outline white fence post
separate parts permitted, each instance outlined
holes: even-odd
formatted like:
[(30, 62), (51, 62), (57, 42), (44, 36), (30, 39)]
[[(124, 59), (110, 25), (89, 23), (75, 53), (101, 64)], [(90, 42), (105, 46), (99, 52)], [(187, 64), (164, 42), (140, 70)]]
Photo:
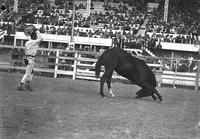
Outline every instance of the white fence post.
[(14, 36), (14, 46), (16, 46), (16, 40), (17, 42), (16, 36)]
[(200, 66), (200, 62), (198, 60), (197, 62), (197, 68), (195, 82), (195, 91), (198, 91), (199, 83), (199, 76)]
[(178, 66), (177, 68), (178, 64), (177, 66), (178, 62), (177, 59), (172, 59), (175, 60), (175, 68), (174, 75), (173, 84), (173, 88), (176, 88), (176, 78), (177, 70)]
[[(6, 35), (4, 34), (1, 41), (2, 41), (2, 44), (4, 44), (4, 41), (5, 37), (4, 36)], [(5, 33), (5, 31), (3, 32)]]
[(73, 80), (77, 79), (76, 78), (77, 67), (78, 59), (78, 52), (75, 52), (75, 54), (74, 59), (75, 57), (74, 61), (73, 74)]
[(54, 78), (57, 78), (57, 72), (58, 68), (59, 54), (59, 50), (57, 48), (56, 52), (56, 56), (55, 65)]
[(162, 77), (160, 76), (162, 76), (163, 64), (163, 59), (161, 59), (160, 65), (162, 65), (162, 67), (159, 68), (159, 70), (158, 74), (159, 74), (158, 87), (161, 87), (162, 81)]

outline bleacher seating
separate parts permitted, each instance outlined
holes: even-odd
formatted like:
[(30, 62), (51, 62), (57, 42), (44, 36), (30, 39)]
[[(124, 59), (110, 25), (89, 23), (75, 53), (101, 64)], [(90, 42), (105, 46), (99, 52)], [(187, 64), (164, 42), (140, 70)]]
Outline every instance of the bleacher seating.
[[(87, 19), (82, 15), (84, 8), (77, 9), (75, 20), (75, 36), (87, 37), (100, 38), (105, 38), (112, 39), (115, 46), (123, 43), (120, 42), (131, 42), (131, 40), (137, 32), (145, 17), (144, 11), (136, 11), (132, 9), (126, 4), (126, 6), (121, 4), (110, 3), (110, 10), (106, 10), (103, 2), (93, 2), (94, 10), (91, 10), (91, 14)], [(42, 33), (54, 34), (61, 35), (71, 35), (71, 10), (66, 11), (66, 15), (63, 15), (63, 9), (61, 13), (58, 7), (54, 8), (48, 14), (40, 15), (30, 15), (29, 17), (21, 18), (17, 26), (17, 31), (23, 31), (23, 30), (28, 21), (35, 21), (33, 22), (28, 22), (30, 24), (36, 24)], [(1, 28), (7, 30), (8, 34), (14, 34), (15, 28), (13, 28), (14, 24), (1, 24)], [(87, 1), (76, 1), (76, 5), (85, 5)], [(10, 32), (10, 30), (14, 31), (11, 33)], [(8, 20), (12, 23), (13, 21)]]
[[(163, 21), (163, 5), (159, 4), (158, 9), (154, 9), (152, 13), (149, 15), (146, 28), (146, 34), (141, 36), (140, 37), (141, 31), (137, 34), (146, 17), (146, 11), (140, 10), (131, 7), (127, 4), (110, 2), (107, 4), (103, 2), (92, 1), (92, 7), (90, 16), (86, 19), (82, 14), (86, 7), (87, 1), (85, 0), (79, 1), (77, 0), (76, 3), (77, 10), (75, 18), (75, 30), (74, 32), (76, 37), (84, 37), (106, 39), (112, 39), (112, 46), (116, 46), (127, 45), (126, 47), (130, 48), (136, 44), (137, 48), (148, 48), (152, 49), (163, 48), (156, 45), (163, 43), (161, 42), (172, 43), (181, 43), (190, 44), (193, 46), (199, 44), (199, 28), (200, 28), (198, 24), (199, 18), (196, 13), (194, 14), (188, 11), (181, 11), (172, 6), (169, 13), (169, 24), (165, 24)], [(25, 25), (29, 21), (35, 21), (28, 23), (35, 24), (44, 33), (54, 35), (71, 35), (71, 28), (72, 24), (71, 19), (71, 14), (72, 10), (69, 3), (66, 3), (65, 6), (54, 6), (52, 10), (49, 10), (49, 12), (41, 16), (31, 15), (29, 17), (20, 15), (19, 12), (19, 22), (17, 25), (17, 30), (22, 32)], [(5, 25), (7, 24), (1, 24), (1, 28), (8, 31), (8, 35), (13, 34), (15, 29), (13, 24)], [(6, 21), (14, 22), (12, 17), (16, 15), (11, 12), (6, 14), (3, 19)], [(66, 14), (67, 15), (63, 15), (63, 12), (66, 7), (70, 10), (65, 10)], [(33, 8), (33, 12), (38, 13)], [(62, 8), (62, 12), (58, 11)], [(187, 31), (186, 30), (187, 27), (189, 27)], [(61, 38), (59, 37), (53, 37), (56, 38)], [(38, 6), (37, 4), (34, 6)], [(56, 19), (60, 19), (59, 21)]]
[[(108, 48), (112, 46), (124, 47), (126, 49), (136, 49), (156, 52), (151, 50), (161, 50), (186, 51), (196, 53), (199, 51), (199, 42), (200, 38), (199, 35), (200, 31), (199, 18), (198, 14), (187, 11), (181, 11), (172, 6), (169, 10), (169, 20), (168, 24), (163, 22), (163, 4), (159, 5), (158, 9), (154, 9), (152, 13), (147, 14), (147, 10), (144, 5), (142, 10), (135, 5), (132, 7), (127, 4), (110, 2), (107, 5), (103, 2), (92, 1), (91, 13), (89, 17), (85, 17), (87, 0), (82, 0), (80, 1), (76, 0), (76, 7), (75, 24), (74, 37), (75, 45), (80, 45), (81, 50), (85, 50), (87, 48), (97, 50), (95, 47), (98, 46), (98, 53), (103, 46)], [(18, 14), (11, 12), (5, 12), (3, 18), (4, 22), (1, 22), (0, 27), (2, 30), (6, 30), (8, 36), (14, 36), (15, 39), (21, 40), (25, 40), (28, 38), (22, 33), (26, 24), (34, 24), (42, 33), (45, 39), (44, 41), (52, 43), (51, 45), (56, 46), (53, 48), (62, 48), (57, 46), (61, 45), (67, 46), (70, 42), (70, 38), (72, 27), (72, 5), (66, 2), (66, 4), (54, 6), (46, 10), (45, 8), (42, 15), (37, 15), (38, 10), (41, 10), (42, 8), (37, 9), (33, 7), (42, 7), (39, 3), (31, 7), (27, 7), (29, 11), (24, 11), (24, 13), (19, 12)], [(18, 21), (15, 25), (14, 17), (18, 17)], [(15, 40), (15, 46), (18, 41)]]

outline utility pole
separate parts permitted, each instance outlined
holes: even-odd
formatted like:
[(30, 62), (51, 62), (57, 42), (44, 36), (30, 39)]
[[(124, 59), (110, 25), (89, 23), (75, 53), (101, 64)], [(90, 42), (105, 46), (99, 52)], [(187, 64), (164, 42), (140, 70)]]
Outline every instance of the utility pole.
[(43, 0), (44, 7), (44, 11), (45, 13), (49, 12), (50, 5), (50, 1), (48, 0)]
[(71, 36), (70, 40), (69, 47), (72, 47), (73, 44), (73, 50), (74, 48), (74, 27), (75, 13), (76, 15), (75, 11), (76, 13), (75, 8), (75, 0), (73, 0), (73, 6), (72, 19), (72, 25)]
[(164, 20), (167, 24), (168, 20), (168, 10), (169, 4), (169, 0), (165, 0), (164, 11)]
[(18, 13), (18, 0), (14, 0), (14, 9), (13, 9), (15, 13)]
[(16, 14), (14, 18), (15, 18), (15, 26), (18, 22), (18, 14), (17, 16), (18, 10), (18, 0), (14, 0), (14, 9), (13, 10), (15, 14)]
[(86, 16), (87, 18), (90, 14), (91, 2), (91, 0), (87, 0), (87, 5)]
[(107, 5), (108, 5), (108, 0), (104, 0), (104, 4)]

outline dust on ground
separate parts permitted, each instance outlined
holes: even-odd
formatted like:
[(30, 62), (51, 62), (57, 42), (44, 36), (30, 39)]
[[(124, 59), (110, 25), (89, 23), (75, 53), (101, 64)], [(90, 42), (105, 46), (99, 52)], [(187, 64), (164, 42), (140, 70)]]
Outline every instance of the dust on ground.
[(198, 132), (197, 123), (199, 119), (199, 93), (192, 90), (186, 89), (158, 88), (159, 91), (163, 96), (165, 103), (161, 104), (153, 101), (151, 97), (138, 100), (135, 99), (135, 92), (141, 88), (134, 85), (121, 84), (116, 82), (112, 84), (113, 91), (117, 97), (113, 98), (109, 97), (106, 85), (105, 86), (106, 99), (102, 99), (98, 93), (99, 91), (99, 83), (97, 82), (77, 80), (73, 80), (65, 78), (54, 79), (52, 78), (35, 76), (32, 85), (34, 92), (21, 92), (16, 90), (18, 84), (23, 74), (14, 73), (0, 72), (0, 106), (1, 110), (0, 117), (0, 134), (2, 139), (192, 139), (198, 138)]

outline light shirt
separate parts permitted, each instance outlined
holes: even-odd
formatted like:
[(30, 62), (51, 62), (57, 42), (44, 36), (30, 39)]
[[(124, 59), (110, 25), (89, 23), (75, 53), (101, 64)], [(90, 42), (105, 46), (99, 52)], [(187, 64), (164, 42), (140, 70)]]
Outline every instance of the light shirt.
[(26, 55), (30, 55), (35, 56), (37, 52), (37, 50), (39, 46), (40, 43), (43, 39), (40, 33), (38, 32), (40, 31), (36, 31), (37, 37), (37, 39), (35, 40), (31, 40), (33, 39), (28, 40), (25, 44), (25, 53)]

